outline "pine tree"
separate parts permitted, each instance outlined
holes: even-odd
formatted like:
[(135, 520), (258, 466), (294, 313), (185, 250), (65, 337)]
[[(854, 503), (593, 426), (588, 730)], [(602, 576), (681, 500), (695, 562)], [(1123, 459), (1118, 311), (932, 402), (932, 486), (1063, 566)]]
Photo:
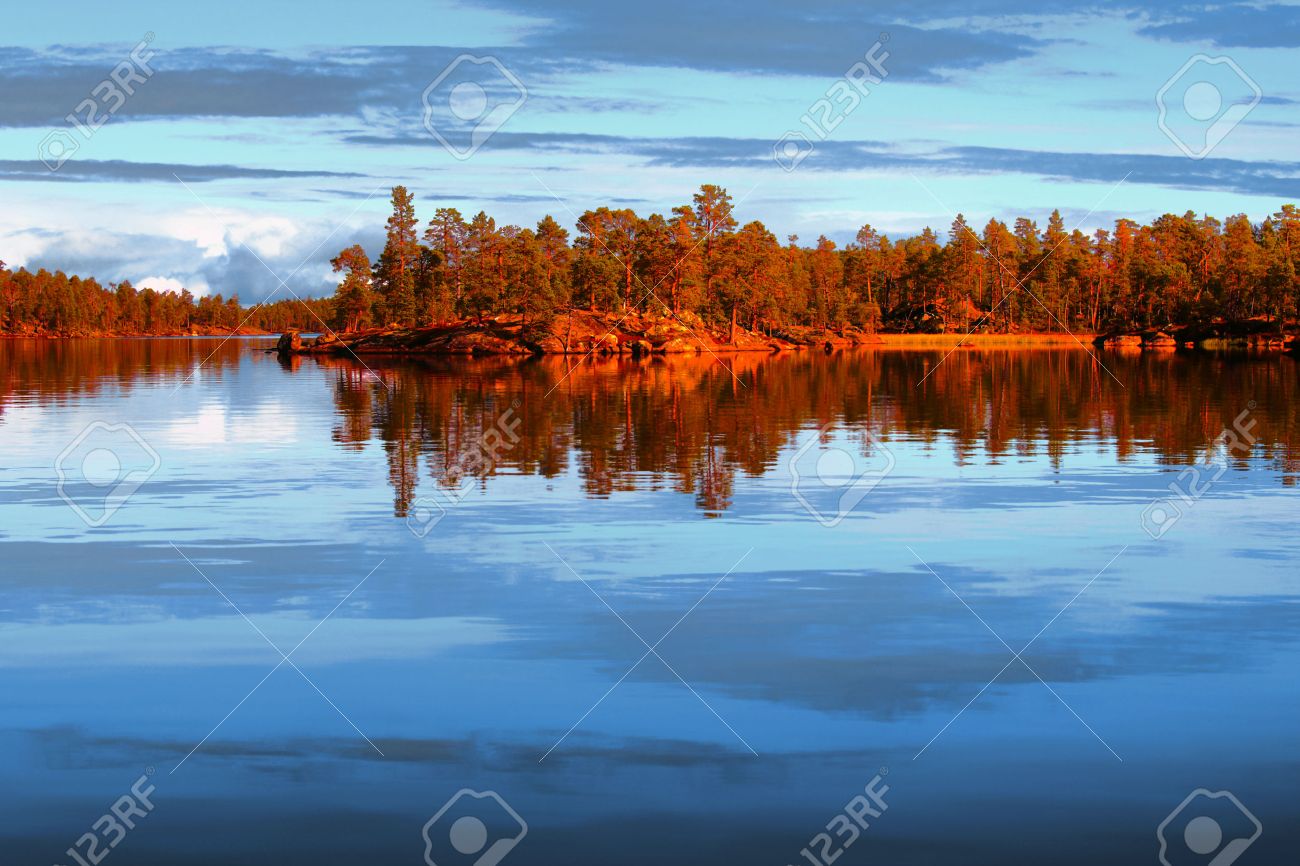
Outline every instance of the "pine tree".
[(363, 248), (359, 245), (354, 245), (340, 252), (331, 262), (335, 273), (346, 272), (344, 277), (336, 289), (334, 309), (334, 327), (343, 331), (354, 331), (366, 326), (370, 323), (374, 300), (371, 288), (371, 264)]
[(393, 188), (391, 197), (392, 213), (386, 224), (387, 231), (385, 248), (375, 268), (375, 281), (383, 300), (382, 311), (387, 323), (405, 326), (415, 324), (416, 315), (415, 283), (419, 251), (417, 237), (417, 224), (412, 196), (405, 187), (400, 185)]

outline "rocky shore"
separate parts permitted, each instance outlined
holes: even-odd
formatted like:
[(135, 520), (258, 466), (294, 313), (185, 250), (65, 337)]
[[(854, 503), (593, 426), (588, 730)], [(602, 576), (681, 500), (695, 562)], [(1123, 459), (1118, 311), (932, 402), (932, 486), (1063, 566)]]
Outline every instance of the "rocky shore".
[(1097, 336), (1093, 342), (1098, 348), (1122, 351), (1175, 351), (1181, 349), (1203, 349), (1207, 350), (1244, 349), (1267, 351), (1300, 351), (1300, 337), (1293, 328), (1285, 329), (1276, 322), (1248, 321), (1236, 323), (1216, 322), (1208, 324), (1167, 328), (1160, 330), (1113, 332)]
[(773, 352), (810, 349), (832, 350), (836, 348), (880, 343), (880, 337), (851, 328), (838, 331), (794, 329), (766, 335), (741, 328), (713, 329), (692, 313), (664, 316), (608, 313), (575, 310), (557, 316), (544, 323), (524, 323), (519, 316), (504, 316), (423, 327), (374, 329), (342, 334), (329, 333), (305, 341), (298, 332), (286, 332), (274, 350), (283, 355), (304, 354), (392, 355), (413, 354), (438, 355), (503, 355), (626, 354), (636, 357), (658, 354), (693, 353)]

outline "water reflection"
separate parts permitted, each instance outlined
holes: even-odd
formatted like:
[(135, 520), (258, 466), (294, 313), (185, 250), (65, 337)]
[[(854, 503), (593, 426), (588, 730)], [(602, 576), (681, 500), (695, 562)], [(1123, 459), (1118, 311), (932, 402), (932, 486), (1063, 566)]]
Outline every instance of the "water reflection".
[(183, 338), (124, 338), (59, 340), (0, 339), (0, 420), (9, 405), (15, 402), (59, 402), (75, 396), (90, 396), (139, 384), (152, 384), (159, 380), (181, 384), (201, 377), (218, 383), (251, 343), (245, 337), (228, 340)]
[[(1234, 789), (1266, 824), (1258, 862), (1279, 862), (1294, 846), (1296, 605), (1295, 468), (1297, 369), (1289, 357), (1106, 357), (1121, 386), (1081, 352), (879, 352), (727, 358), (736, 376), (710, 357), (650, 361), (379, 361), (275, 360), (258, 340), (0, 342), (0, 672), (7, 715), (0, 743), (0, 784), (19, 791), (4, 840), (14, 862), (53, 862), (144, 767), (159, 766), (159, 813), (131, 841), (130, 863), (421, 862), (420, 826), (459, 787), (499, 790), (533, 827), (515, 863), (801, 862), (799, 849), (883, 765), (899, 799), (852, 857), (898, 864), (1151, 861), (1155, 825), (1196, 785)], [(92, 418), (132, 423), (161, 453), (164, 468), (106, 527), (89, 531), (52, 492), (53, 456)], [(793, 443), (826, 424), (875, 430), (898, 456), (898, 469), (843, 529), (825, 530), (791, 499), (784, 466)], [(1249, 404), (1259, 443), (1172, 534), (1156, 542), (1137, 523), (1140, 511), (1189, 462)], [(293, 658), (383, 753), (382, 757), (293, 671), (280, 669), (173, 775), (169, 774), (280, 660), (213, 584), (281, 648), (308, 640)], [(391, 513), (467, 483), (484, 492), (420, 539)], [(1024, 658), (1080, 714), (1078, 719), (1020, 665), (1006, 666), (1010, 652), (908, 551), (913, 549), (1014, 648), (1040, 635)], [(508, 411), (519, 439), (479, 478), (468, 458)], [(645, 650), (623, 622), (653, 640), (681, 678), (651, 657), (593, 708)], [(1121, 764), (1080, 722), (1082, 718), (1123, 757)]]
[(455, 469), (474, 461), (482, 438), (508, 409), (518, 415), (520, 440), (483, 473), (486, 484), (495, 473), (511, 472), (553, 477), (575, 471), (587, 496), (601, 498), (637, 489), (669, 489), (691, 496), (707, 515), (729, 508), (737, 476), (775, 472), (800, 431), (832, 423), (852, 429), (866, 426), (884, 441), (947, 442), (960, 464), (1006, 462), (1043, 456), (1059, 471), (1071, 451), (1086, 447), (1111, 449), (1121, 465), (1139, 452), (1154, 451), (1162, 464), (1186, 465), (1202, 457), (1210, 442), (1246, 410), (1255, 421), (1256, 451), (1230, 455), (1239, 465), (1253, 456), (1272, 460), (1287, 485), (1295, 483), (1300, 412), (1296, 363), (1287, 357), (1180, 355), (1106, 357), (1113, 378), (1083, 351), (960, 351), (945, 359), (941, 353), (866, 352), (726, 358), (680, 357), (642, 361), (541, 359), (533, 361), (449, 360), (360, 365), (346, 360), (318, 360), (334, 372), (335, 442), (354, 450), (377, 438), (387, 452), (396, 515), (405, 516), (421, 483), (455, 487), (464, 482)]

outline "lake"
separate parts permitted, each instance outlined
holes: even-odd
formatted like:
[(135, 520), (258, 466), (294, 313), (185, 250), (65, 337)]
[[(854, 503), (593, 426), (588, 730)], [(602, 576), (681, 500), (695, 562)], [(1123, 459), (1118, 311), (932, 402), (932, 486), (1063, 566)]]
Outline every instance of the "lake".
[(231, 864), (830, 864), (1133, 864), (1186, 862), (1231, 843), (1243, 864), (1292, 862), (1299, 848), (1300, 660), (1300, 369), (1292, 357), (1166, 353), (1093, 357), (1085, 351), (878, 351), (625, 359), (277, 360), (267, 339), (0, 342), (0, 680), (3, 684), (0, 841), (8, 863)]

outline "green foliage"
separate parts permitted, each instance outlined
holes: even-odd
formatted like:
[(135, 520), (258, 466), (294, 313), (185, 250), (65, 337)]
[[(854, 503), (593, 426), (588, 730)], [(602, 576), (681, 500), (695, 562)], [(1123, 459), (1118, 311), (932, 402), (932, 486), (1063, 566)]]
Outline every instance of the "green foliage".
[(345, 331), (352, 331), (368, 326), (371, 322), (371, 312), (374, 305), (370, 261), (361, 245), (354, 245), (343, 251), (331, 261), (334, 271), (347, 273), (336, 291), (334, 299), (334, 328)]
[(392, 213), (386, 224), (387, 236), (385, 247), (375, 267), (374, 279), (381, 297), (380, 313), (386, 323), (409, 323), (415, 320), (417, 311), (415, 285), (420, 256), (413, 196), (405, 187), (400, 185), (393, 188), (391, 197)]

